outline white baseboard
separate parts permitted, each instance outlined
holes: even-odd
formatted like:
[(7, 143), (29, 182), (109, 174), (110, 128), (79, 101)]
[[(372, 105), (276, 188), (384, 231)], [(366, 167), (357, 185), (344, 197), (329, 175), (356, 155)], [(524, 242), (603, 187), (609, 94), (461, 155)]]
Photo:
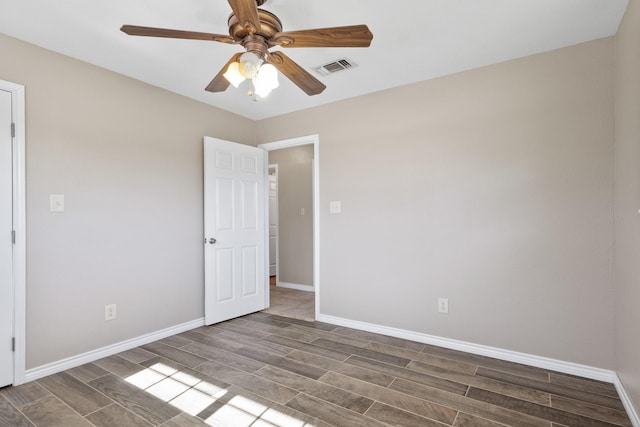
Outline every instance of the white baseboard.
[(623, 385), (617, 373), (614, 378), (614, 384), (621, 400), (633, 426), (634, 427), (640, 427), (640, 417), (638, 413), (634, 407), (632, 402)]
[(300, 290), (310, 292), (314, 292), (315, 290), (313, 286), (299, 284), (283, 282), (277, 282), (276, 286), (282, 288), (292, 289), (296, 290)]
[(28, 382), (91, 362), (106, 357), (146, 344), (205, 325), (204, 317), (164, 329), (97, 349), (78, 355), (30, 369), (26, 371), (26, 382)]
[(534, 355), (456, 340), (420, 333), (384, 326), (326, 315), (319, 314), (316, 320), (328, 323), (405, 339), (413, 341), (466, 352), (512, 362), (518, 363), (591, 379), (614, 383), (617, 376), (614, 371)]

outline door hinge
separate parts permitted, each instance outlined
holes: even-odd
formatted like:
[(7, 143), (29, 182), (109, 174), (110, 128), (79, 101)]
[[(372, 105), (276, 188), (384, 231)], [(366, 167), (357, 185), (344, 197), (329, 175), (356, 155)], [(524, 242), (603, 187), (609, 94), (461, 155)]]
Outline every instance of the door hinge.
[(16, 234), (15, 230), (12, 230), (12, 244), (15, 244), (16, 242)]
[(14, 138), (15, 138), (15, 123), (11, 123), (11, 137)]
[(15, 352), (15, 337), (13, 337), (12, 340), (12, 351)]

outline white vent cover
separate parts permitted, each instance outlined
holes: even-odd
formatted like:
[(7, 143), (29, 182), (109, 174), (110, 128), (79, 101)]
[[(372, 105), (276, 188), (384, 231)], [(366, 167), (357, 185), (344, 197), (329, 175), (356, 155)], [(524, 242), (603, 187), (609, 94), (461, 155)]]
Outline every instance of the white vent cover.
[(320, 66), (315, 67), (315, 71), (320, 75), (325, 76), (333, 73), (352, 68), (358, 65), (346, 58), (342, 58)]

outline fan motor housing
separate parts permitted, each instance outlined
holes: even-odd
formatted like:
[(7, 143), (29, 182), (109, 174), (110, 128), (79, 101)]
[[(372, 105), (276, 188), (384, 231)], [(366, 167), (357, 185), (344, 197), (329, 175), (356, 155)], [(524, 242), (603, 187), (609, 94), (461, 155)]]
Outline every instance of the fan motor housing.
[[(275, 34), (282, 31), (282, 24), (277, 16), (267, 11), (258, 8), (258, 14), (260, 21), (260, 26), (254, 34), (261, 36), (267, 40), (271, 39)], [(246, 36), (250, 35), (248, 29), (240, 23), (235, 14), (232, 14), (229, 18), (228, 23), (230, 36), (235, 40), (240, 42), (245, 39)]]

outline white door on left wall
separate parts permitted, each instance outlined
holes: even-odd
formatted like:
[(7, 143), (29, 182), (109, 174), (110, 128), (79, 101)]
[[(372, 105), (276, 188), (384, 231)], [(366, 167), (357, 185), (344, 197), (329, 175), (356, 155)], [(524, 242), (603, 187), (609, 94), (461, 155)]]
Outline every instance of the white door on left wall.
[(14, 379), (14, 355), (12, 345), (14, 327), (13, 323), (14, 319), (13, 313), (14, 309), (13, 250), (12, 231), (13, 227), (12, 168), (12, 134), (11, 130), (12, 116), (12, 93), (0, 89), (0, 387), (12, 384)]

